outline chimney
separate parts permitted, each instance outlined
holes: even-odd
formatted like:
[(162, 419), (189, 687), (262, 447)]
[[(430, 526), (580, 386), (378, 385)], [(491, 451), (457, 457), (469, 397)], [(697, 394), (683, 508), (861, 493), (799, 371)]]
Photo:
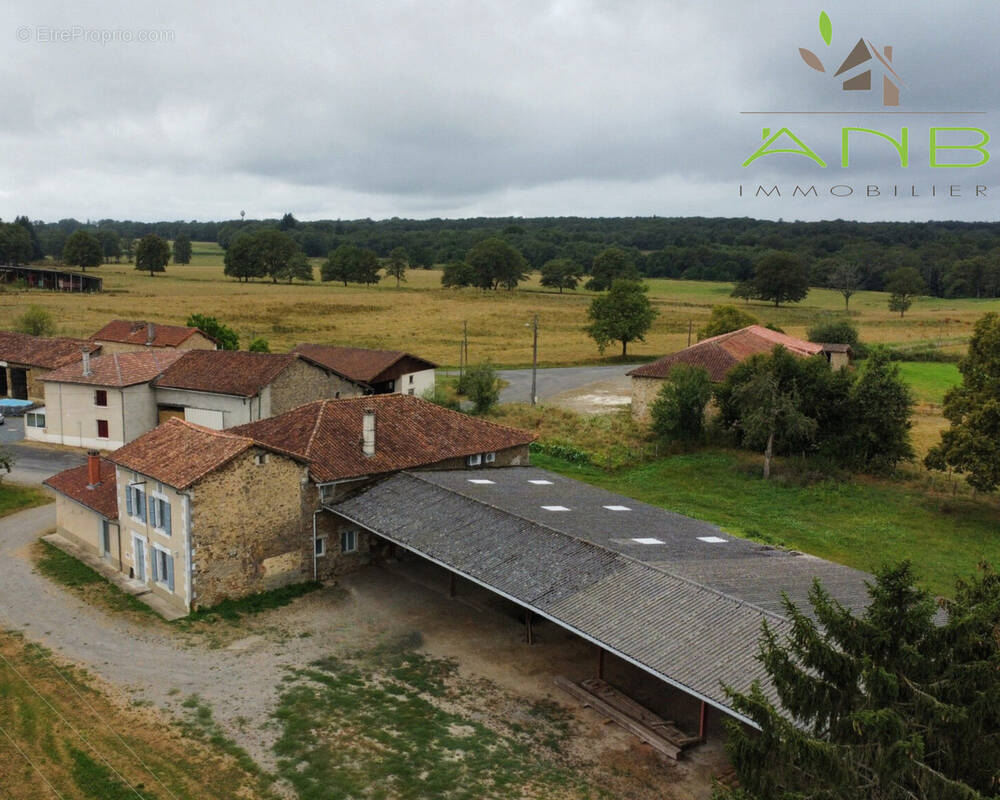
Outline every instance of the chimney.
[(82, 349), (82, 355), (83, 365), (82, 376), (91, 376), (90, 355), (88, 347), (84, 346)]
[(363, 454), (367, 457), (371, 457), (375, 455), (376, 449), (376, 416), (374, 408), (365, 408), (363, 417), (362, 440), (362, 448)]
[(153, 323), (147, 323), (147, 340), (146, 342), (147, 346), (152, 346), (155, 338), (155, 327)]
[(94, 487), (100, 484), (100, 459), (98, 451), (92, 450), (87, 452), (88, 480), (88, 486)]

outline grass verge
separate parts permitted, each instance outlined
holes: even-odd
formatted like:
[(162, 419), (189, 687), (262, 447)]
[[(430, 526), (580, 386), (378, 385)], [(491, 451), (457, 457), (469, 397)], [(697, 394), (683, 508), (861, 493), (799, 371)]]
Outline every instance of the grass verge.
[(33, 507), (44, 505), (53, 500), (44, 490), (34, 487), (0, 482), (0, 517)]
[(760, 479), (760, 458), (748, 453), (707, 449), (693, 454), (675, 455), (610, 473), (590, 465), (575, 464), (540, 453), (532, 456), (533, 464), (672, 511), (711, 522), (733, 534), (795, 549), (867, 571), (906, 558), (913, 562), (923, 586), (940, 595), (952, 595), (955, 577), (971, 574), (982, 559), (1000, 565), (1000, 508), (991, 500), (952, 497), (929, 489), (925, 482), (908, 482), (856, 477), (849, 481), (827, 478), (806, 483), (796, 477), (800, 466), (783, 462), (770, 482)]
[(227, 599), (213, 606), (198, 609), (190, 614), (186, 619), (191, 622), (220, 619), (230, 622), (237, 622), (244, 616), (257, 614), (268, 610), (286, 606), (297, 598), (322, 588), (321, 582), (309, 582), (296, 584), (250, 595), (236, 599)]

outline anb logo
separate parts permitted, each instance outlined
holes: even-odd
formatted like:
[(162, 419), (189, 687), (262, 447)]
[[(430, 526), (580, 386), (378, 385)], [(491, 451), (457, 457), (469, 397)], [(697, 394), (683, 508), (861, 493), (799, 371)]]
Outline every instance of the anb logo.
[[(873, 70), (881, 74), (882, 82), (883, 106), (898, 106), (900, 99), (900, 85), (903, 81), (892, 66), (893, 48), (890, 44), (883, 46), (881, 51), (868, 40), (861, 37), (834, 74), (834, 78), (845, 75), (842, 84), (843, 91), (872, 91)], [(832, 22), (824, 10), (820, 15), (819, 22), (820, 35), (828, 48), (832, 43)], [(815, 53), (805, 48), (799, 48), (800, 55), (808, 66), (820, 72), (826, 72), (823, 62)]]

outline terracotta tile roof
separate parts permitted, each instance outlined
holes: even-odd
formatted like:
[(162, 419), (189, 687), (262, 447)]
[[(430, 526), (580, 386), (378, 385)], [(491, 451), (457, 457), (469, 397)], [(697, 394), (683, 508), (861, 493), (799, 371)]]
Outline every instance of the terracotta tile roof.
[(185, 351), (164, 349), (156, 350), (116, 353), (90, 358), (90, 375), (83, 375), (82, 361), (50, 372), (44, 377), (45, 381), (116, 387), (123, 387), (150, 382), (183, 355)]
[(240, 351), (214, 350), (188, 350), (156, 380), (155, 385), (162, 388), (175, 388), (247, 397), (252, 397), (269, 384), (300, 356), (293, 354), (275, 354)]
[[(296, 455), (308, 461), (313, 479), (319, 483), (364, 475), (381, 474), (433, 464), (448, 459), (486, 452), (493, 452), (529, 443), (536, 438), (535, 434), (486, 421), (440, 407), (422, 399), (407, 395), (386, 394), (347, 399), (315, 401), (277, 416), (229, 429), (278, 450)], [(369, 407), (376, 412), (376, 432), (375, 455), (367, 458), (361, 450), (362, 415)]]
[(99, 353), (101, 349), (100, 345), (87, 340), (53, 337), (40, 337), (16, 332), (0, 331), (0, 360), (20, 364), (47, 369), (53, 369), (81, 360), (84, 346), (92, 353)]
[(110, 519), (118, 519), (116, 473), (114, 464), (101, 457), (100, 462), (100, 483), (92, 488), (88, 485), (89, 473), (87, 464), (66, 470), (48, 478), (43, 483), (63, 495), (80, 503)]
[[(114, 319), (90, 337), (94, 340), (158, 347), (177, 347), (193, 335), (199, 332), (208, 339), (213, 339), (198, 328), (128, 320)], [(153, 329), (153, 339), (149, 341), (149, 327), (152, 323)]]
[(403, 370), (407, 372), (436, 368), (434, 363), (401, 351), (381, 350), (329, 345), (303, 343), (296, 346), (292, 352), (304, 355), (325, 367), (353, 381), (368, 384), (397, 377), (403, 372), (391, 370), (395, 365), (404, 360), (408, 362)]
[(179, 489), (186, 489), (210, 472), (222, 466), (255, 445), (254, 441), (248, 437), (229, 432), (210, 429), (176, 418), (171, 418), (150, 431), (108, 455), (108, 459), (114, 463)]
[(822, 353), (824, 346), (792, 337), (757, 325), (753, 325), (742, 329), (707, 339), (675, 353), (630, 371), (628, 375), (638, 377), (666, 378), (674, 365), (682, 363), (705, 368), (713, 382), (721, 382), (732, 368), (752, 355), (771, 352), (776, 345), (782, 346), (797, 356), (806, 357)]

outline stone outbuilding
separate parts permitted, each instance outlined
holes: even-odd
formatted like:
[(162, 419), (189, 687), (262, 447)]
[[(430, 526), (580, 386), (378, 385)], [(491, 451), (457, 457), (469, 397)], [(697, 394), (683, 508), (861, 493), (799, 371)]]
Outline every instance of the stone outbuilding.
[(197, 328), (186, 326), (167, 325), (151, 322), (116, 319), (111, 321), (91, 336), (91, 340), (103, 346), (105, 353), (138, 351), (153, 348), (166, 348), (182, 350), (200, 349), (205, 350), (214, 350), (218, 348), (218, 342), (212, 337)]
[(316, 344), (298, 344), (292, 351), (309, 357), (360, 386), (368, 393), (375, 394), (392, 393), (407, 394), (420, 397), (434, 388), (436, 365), (428, 360), (400, 351), (370, 349), (353, 347)]
[(93, 356), (102, 353), (101, 345), (92, 341), (59, 337), (45, 337), (0, 330), (0, 398), (7, 397), (22, 400), (42, 400), (44, 396), (43, 380), (49, 372), (69, 364), (81, 361), (84, 351)]

